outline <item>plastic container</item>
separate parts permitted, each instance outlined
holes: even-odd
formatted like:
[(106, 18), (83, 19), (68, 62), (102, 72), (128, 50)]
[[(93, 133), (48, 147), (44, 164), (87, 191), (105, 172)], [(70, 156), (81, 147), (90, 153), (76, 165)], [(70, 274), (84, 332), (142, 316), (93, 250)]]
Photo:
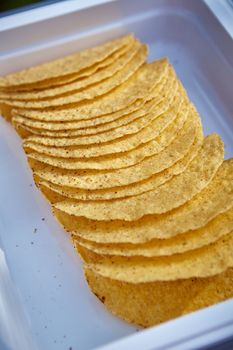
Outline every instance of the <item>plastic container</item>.
[[(49, 205), (35, 187), (19, 138), (10, 125), (0, 118), (0, 349), (32, 350), (36, 349), (51, 350), (86, 350), (101, 347), (106, 350), (123, 349), (192, 349), (207, 346), (213, 347), (215, 343), (225, 341), (233, 335), (233, 299), (150, 329), (137, 331), (136, 327), (129, 325), (110, 314), (90, 292), (83, 277), (81, 262), (74, 250), (68, 237), (53, 217)], [(52, 5), (1, 19), (0, 24), (0, 74), (4, 74), (79, 50), (102, 42), (128, 32), (134, 32), (140, 40), (149, 44), (150, 50), (150, 59), (168, 56), (188, 92), (191, 99), (197, 107), (202, 118), (205, 133), (218, 132), (224, 140), (226, 147), (226, 158), (233, 155), (232, 129), (233, 123), (232, 83), (233, 79), (233, 43), (230, 33), (203, 1), (159, 0), (138, 1), (120, 0), (82, 9), (79, 2), (69, 1)], [(92, 6), (96, 1), (86, 3)]]

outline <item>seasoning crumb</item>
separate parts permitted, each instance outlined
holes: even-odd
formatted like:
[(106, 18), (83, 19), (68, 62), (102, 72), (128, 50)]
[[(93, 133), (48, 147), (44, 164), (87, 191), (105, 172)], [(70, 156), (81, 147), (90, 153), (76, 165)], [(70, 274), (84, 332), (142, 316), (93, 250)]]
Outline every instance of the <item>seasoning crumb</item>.
[(15, 246), (18, 247), (18, 245)]
[(47, 325), (45, 325), (44, 328), (47, 329)]
[(30, 184), (30, 187), (34, 186), (32, 185), (34, 184)]
[(32, 246), (34, 243), (33, 241), (30, 242)]
[(57, 285), (60, 287), (61, 287), (61, 284)]
[(33, 234), (34, 233), (38, 232), (37, 231), (37, 228), (34, 228)]
[(42, 221), (45, 221), (45, 218), (43, 216)]
[(72, 350), (72, 347), (70, 345), (69, 350)]

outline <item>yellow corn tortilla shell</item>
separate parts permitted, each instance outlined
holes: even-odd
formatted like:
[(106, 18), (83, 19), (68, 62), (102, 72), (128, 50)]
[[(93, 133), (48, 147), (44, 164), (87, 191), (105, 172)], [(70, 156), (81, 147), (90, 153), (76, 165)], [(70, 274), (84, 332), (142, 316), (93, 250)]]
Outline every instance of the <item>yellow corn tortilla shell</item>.
[(171, 179), (172, 176), (180, 174), (187, 167), (189, 163), (195, 156), (198, 151), (197, 143), (193, 148), (195, 148), (195, 152), (190, 152), (173, 166), (158, 174), (154, 175), (147, 179), (143, 181), (124, 186), (113, 187), (109, 189), (100, 189), (94, 190), (86, 189), (82, 189), (61, 185), (57, 185), (45, 180), (44, 180), (35, 174), (34, 176), (34, 180), (38, 185), (40, 189), (46, 197), (51, 203), (55, 203), (64, 200), (68, 198), (80, 200), (109, 200), (119, 198), (123, 198), (140, 194), (156, 188), (160, 186)]
[(0, 96), (3, 95), (3, 98), (6, 98), (6, 96), (17, 94), (22, 94), (33, 91), (41, 91), (45, 89), (55, 88), (66, 84), (72, 83), (74, 81), (86, 78), (101, 69), (105, 69), (107, 67), (124, 54), (128, 51), (130, 47), (134, 44), (135, 40), (132, 36), (129, 44), (123, 46), (105, 59), (96, 63), (91, 66), (76, 73), (42, 81), (35, 84), (24, 85), (7, 88), (0, 89)]
[(11, 121), (11, 112), (12, 110), (10, 106), (3, 104), (0, 103), (0, 112), (3, 118), (4, 117), (7, 121)]
[[(129, 114), (125, 114), (119, 118), (110, 122), (105, 123), (105, 120), (112, 116), (108, 115), (102, 116), (92, 119), (74, 122), (68, 122), (59, 123), (59, 130), (43, 129), (32, 126), (35, 122), (35, 121), (19, 115), (15, 115), (16, 111), (12, 111), (12, 122), (15, 128), (22, 138), (33, 135), (38, 135), (47, 139), (56, 138), (67, 138), (80, 136), (95, 135), (100, 133), (109, 132), (109, 133), (116, 129), (118, 133), (122, 132), (125, 128), (130, 129), (135, 128), (134, 124), (141, 123), (141, 118), (145, 118), (146, 114), (154, 108), (158, 108), (159, 105), (168, 105), (174, 97), (176, 91), (175, 82), (173, 91), (169, 96), (169, 92), (166, 91), (166, 96), (164, 93), (164, 97), (154, 98), (146, 103), (139, 109)], [(54, 127), (54, 123), (49, 122), (49, 127)], [(42, 126), (46, 126), (43, 122)], [(72, 127), (72, 129), (68, 128)]]
[(204, 226), (218, 215), (227, 211), (233, 206), (233, 158), (223, 162), (217, 173), (209, 185), (192, 199), (184, 205), (170, 212), (160, 215), (149, 215), (135, 222), (115, 221), (111, 222), (105, 221), (99, 222), (69, 215), (54, 208), (54, 213), (65, 229), (72, 232), (72, 234), (88, 240), (101, 243), (144, 243), (154, 239), (168, 239), (176, 236), (190, 230), (196, 230)]
[[(112, 141), (112, 142), (101, 143), (100, 139), (98, 143), (90, 144), (87, 148), (85, 143), (83, 144), (81, 140), (77, 140), (80, 144), (76, 146), (66, 146), (66, 144), (62, 147), (57, 147), (47, 146), (35, 143), (30, 140), (26, 139), (23, 144), (24, 148), (28, 148), (36, 151), (45, 154), (57, 157), (72, 158), (77, 158), (96, 157), (111, 154), (126, 152), (136, 148), (142, 144), (144, 144), (154, 139), (173, 122), (175, 122), (178, 113), (185, 116), (189, 107), (182, 97), (178, 104), (170, 107), (167, 111), (163, 112), (162, 107), (159, 113), (159, 116), (153, 114), (155, 119), (152, 122), (135, 134), (129, 135)], [(159, 144), (157, 149), (160, 149)], [(86, 138), (84, 141), (88, 141)]]
[(200, 309), (227, 299), (233, 296), (233, 269), (229, 269), (221, 274), (212, 277), (204, 278), (196, 278), (166, 282), (141, 283), (136, 285), (106, 278), (96, 274), (85, 266), (85, 275), (90, 288), (92, 291), (109, 310), (115, 315), (131, 323), (144, 327), (152, 326), (183, 315), (189, 312)]
[(214, 281), (210, 285), (209, 283), (196, 294), (192, 300), (192, 302), (186, 305), (184, 313), (189, 313), (201, 308), (220, 302), (233, 297), (233, 269), (231, 268), (219, 275), (213, 277)]
[(147, 105), (142, 104), (140, 108), (136, 110), (131, 113), (127, 114), (127, 108), (113, 113), (93, 118), (94, 119), (87, 119), (75, 121), (42, 121), (28, 118), (24, 116), (18, 115), (18, 110), (13, 110), (11, 114), (12, 114), (12, 119), (13, 125), (17, 127), (18, 125), (29, 128), (28, 130), (34, 132), (35, 130), (37, 134), (55, 137), (65, 136), (67, 137), (78, 136), (83, 133), (89, 134), (87, 128), (91, 129), (91, 133), (93, 134), (111, 129), (115, 127), (127, 124), (132, 121), (143, 116), (154, 106), (161, 105), (162, 103), (166, 103), (165, 96), (163, 96), (163, 90), (161, 90), (157, 96), (150, 101), (145, 104)]
[[(26, 126), (35, 129), (40, 129), (38, 133), (50, 136), (54, 136), (54, 130), (57, 136), (64, 136), (64, 135), (60, 134), (65, 132), (65, 137), (66, 136), (74, 136), (79, 135), (78, 129), (83, 129), (90, 128), (95, 129), (94, 133), (103, 131), (122, 125), (126, 124), (142, 116), (147, 112), (151, 105), (151, 104), (156, 105), (163, 102), (166, 103), (166, 99), (167, 99), (171, 90), (175, 89), (175, 85), (179, 84), (179, 87), (185, 96), (185, 91), (182, 86), (176, 78), (174, 70), (169, 67), (168, 72), (164, 78), (163, 76), (153, 88), (149, 95), (148, 94), (140, 100), (132, 103), (124, 108), (109, 114), (95, 116), (90, 119), (90, 115), (94, 112), (89, 110), (89, 114), (82, 114), (81, 117), (77, 110), (70, 109), (68, 114), (66, 110), (59, 114), (55, 112), (49, 113), (41, 113), (39, 110), (36, 114), (32, 111), (13, 109), (11, 114), (14, 118), (14, 123)], [(141, 87), (143, 90), (143, 85)], [(96, 129), (98, 127), (101, 129)]]
[(76, 74), (84, 69), (104, 60), (109, 56), (124, 46), (135, 40), (132, 34), (110, 41), (106, 43), (62, 58), (17, 72), (0, 78), (0, 89), (16, 89), (20, 90), (28, 87), (33, 88), (39, 85), (40, 82), (48, 82), (48, 86), (52, 86), (52, 79), (60, 77), (59, 78), (72, 74)]
[[(106, 255), (117, 256), (142, 256), (146, 257), (163, 256), (169, 256), (175, 254), (187, 252), (211, 244), (232, 231), (233, 225), (233, 207), (225, 213), (219, 215), (205, 226), (193, 231), (189, 231), (170, 239), (162, 240), (161, 239), (153, 240), (147, 243), (141, 244), (101, 244), (81, 239), (74, 235), (74, 243), (82, 246), (88, 250), (102, 256)], [(101, 256), (99, 261), (101, 261)]]
[[(126, 127), (129, 128), (128, 124), (130, 124), (130, 122), (133, 127), (135, 121), (138, 123), (140, 118), (145, 116), (145, 109), (151, 110), (152, 106), (156, 106), (165, 103), (164, 98), (160, 99), (154, 99), (147, 103), (144, 109), (139, 109), (134, 112), (119, 118), (111, 122), (103, 123), (101, 122), (105, 120), (106, 116), (101, 117), (93, 119), (91, 119), (69, 123), (64, 122), (63, 124), (60, 123), (58, 130), (49, 129), (44, 129), (37, 127), (32, 126), (34, 123), (34, 121), (23, 116), (15, 115), (15, 112), (12, 112), (12, 123), (19, 134), (23, 137), (34, 135), (38, 135), (44, 137), (48, 139), (55, 138), (67, 138), (81, 136), (93, 135), (104, 132), (109, 132), (116, 128), (121, 129)], [(49, 127), (53, 127), (53, 123), (49, 123)], [(44, 122), (42, 126), (45, 126)], [(109, 118), (109, 115), (106, 117)], [(71, 127), (73, 129), (69, 129)]]
[[(64, 76), (56, 77), (58, 78), (47, 79), (43, 81), (39, 82), (35, 84), (23, 85), (19, 87), (15, 86), (15, 87), (6, 88), (2, 89), (8, 94), (14, 94), (31, 92), (31, 90), (37, 91), (41, 91), (45, 89), (56, 87), (67, 84), (79, 79), (83, 79), (95, 73), (100, 69), (104, 69), (117, 60), (131, 48), (134, 44), (136, 39), (132, 35), (128, 43), (128, 44), (124, 45), (115, 51), (103, 60), (95, 63), (89, 67), (83, 69), (77, 73), (69, 74)], [(0, 90), (1, 92), (1, 87)]]
[(134, 44), (130, 47), (128, 51), (124, 52), (124, 54), (103, 69), (100, 69), (94, 74), (89, 75), (86, 79), (80, 79), (70, 83), (64, 85), (60, 85), (57, 87), (53, 87), (48, 89), (42, 90), (33, 90), (28, 92), (0, 93), (0, 99), (9, 100), (18, 100), (23, 101), (32, 100), (38, 100), (52, 98), (82, 89), (94, 84), (98, 83), (112, 76), (119, 71), (125, 67), (127, 63), (131, 61), (136, 54), (139, 49), (142, 45), (140, 42), (135, 40)]
[(35, 101), (4, 100), (0, 100), (0, 103), (5, 103), (13, 107), (16, 107), (28, 109), (42, 109), (56, 107), (62, 107), (69, 105), (73, 103), (77, 104), (84, 101), (92, 100), (108, 93), (115, 89), (120, 87), (129, 80), (135, 76), (135, 79), (140, 68), (146, 60), (147, 54), (147, 49), (146, 45), (142, 45), (131, 60), (119, 71), (115, 73), (112, 77), (108, 78), (101, 82), (90, 86), (79, 91), (75, 90), (63, 95), (52, 98)]
[(191, 199), (199, 192), (206, 187), (213, 177), (222, 163), (224, 156), (224, 148), (223, 143), (219, 136), (214, 134), (205, 138), (203, 144), (196, 157), (189, 164), (185, 171), (171, 179), (163, 185), (156, 189), (133, 197), (109, 201), (94, 201), (84, 202), (68, 200), (54, 204), (54, 207), (69, 214), (82, 217), (82, 216), (93, 220), (124, 220), (128, 221), (137, 220), (145, 215), (152, 214), (161, 214), (178, 207), (182, 205)]
[(88, 192), (91, 196), (90, 190), (105, 190), (114, 188), (114, 191), (119, 191), (120, 188), (124, 188), (129, 185), (135, 184), (147, 179), (154, 175), (159, 173), (159, 176), (167, 174), (170, 172), (174, 175), (181, 171), (197, 153), (202, 143), (203, 139), (202, 129), (199, 118), (195, 117), (192, 119), (190, 115), (184, 127), (172, 143), (157, 155), (147, 158), (135, 166), (111, 171), (112, 172), (97, 172), (88, 174), (81, 171), (69, 171), (55, 168), (45, 165), (41, 170), (35, 171), (35, 175), (55, 185), (66, 186), (71, 188), (84, 189), (88, 190)]
[[(159, 104), (151, 103), (153, 100), (148, 103), (149, 108), (145, 115), (125, 125), (106, 131), (98, 133), (96, 132), (92, 135), (85, 136), (79, 135), (77, 137), (61, 138), (55, 134), (56, 137), (50, 138), (52, 137), (34, 136), (30, 137), (26, 140), (28, 141), (40, 144), (47, 146), (59, 147), (80, 145), (85, 144), (91, 144), (107, 142), (120, 138), (126, 135), (134, 134), (138, 132), (144, 128), (152, 122), (162, 114), (169, 111), (172, 105), (178, 104), (181, 99), (182, 94), (176, 95), (177, 90), (174, 88), (172, 96), (166, 101)], [(89, 130), (84, 129), (86, 133)]]
[[(149, 158), (136, 166), (111, 172), (111, 173), (94, 174), (87, 176), (77, 172), (67, 174), (67, 170), (65, 171), (42, 165), (42, 170), (34, 173), (34, 180), (42, 192), (50, 203), (54, 203), (65, 200), (67, 197), (82, 200), (105, 200), (117, 198), (121, 198), (145, 192), (151, 189), (155, 188), (169, 180), (173, 176), (182, 172), (196, 155), (202, 143), (203, 139), (202, 129), (199, 120), (199, 124), (196, 131), (196, 137), (193, 144), (190, 146), (194, 136), (194, 125), (186, 133), (186, 127), (182, 131), (182, 135), (184, 132), (185, 138), (181, 137), (166, 148), (167, 154), (163, 151), (151, 159)], [(78, 186), (80, 178), (86, 189), (81, 189), (78, 187), (67, 187), (73, 185)], [(169, 168), (153, 176), (154, 172), (158, 172), (159, 166), (167, 168)], [(99, 188), (91, 191), (90, 187)], [(157, 163), (162, 159), (161, 166)], [(167, 148), (175, 152), (169, 152)], [(124, 186), (118, 186), (122, 182)], [(134, 183), (129, 185), (129, 181)], [(166, 164), (166, 158), (168, 161)]]
[(195, 278), (193, 277), (203, 278), (213, 276), (221, 273), (229, 268), (233, 267), (233, 256), (232, 252), (233, 246), (233, 231), (215, 242), (207, 246), (181, 254), (177, 254), (170, 256), (148, 258), (144, 257), (122, 257), (118, 256), (112, 257), (101, 257), (101, 262), (99, 263), (94, 261), (88, 256), (88, 252), (82, 247), (79, 251), (90, 269), (102, 276), (125, 282), (134, 283), (145, 283), (157, 281), (173, 281), (178, 279)]
[(147, 157), (154, 155), (160, 152), (172, 142), (176, 137), (178, 133), (182, 128), (187, 118), (188, 114), (188, 109), (185, 114), (181, 113), (177, 117), (174, 122), (169, 125), (156, 139), (142, 145), (135, 149), (131, 151), (118, 154), (111, 155), (107, 155), (100, 157), (79, 159), (71, 158), (72, 159), (65, 158), (61, 158), (50, 156), (45, 155), (37, 152), (33, 152), (29, 149), (24, 148), (28, 154), (29, 163), (34, 170), (38, 170), (41, 169), (41, 163), (43, 163), (64, 169), (105, 169), (105, 170), (125, 168), (136, 164), (140, 162)]
[[(33, 133), (28, 129), (32, 129), (29, 127), (30, 128), (17, 124), (19, 123), (12, 123), (19, 136), (23, 139), (28, 137), (34, 134), (34, 131)], [(12, 122), (12, 118), (11, 117), (11, 122)]]
[[(167, 102), (165, 98), (165, 94), (164, 89), (160, 89), (156, 95), (152, 97), (154, 98), (145, 104), (143, 103), (137, 106), (136, 105), (132, 105), (128, 108), (108, 114), (90, 119), (86, 119), (82, 120), (74, 121), (43, 121), (28, 118), (27, 116), (23, 116), (18, 114), (18, 110), (13, 110), (11, 114), (12, 114), (12, 121), (15, 126), (19, 125), (30, 128), (31, 131), (35, 130), (39, 131), (39, 135), (48, 135), (54, 137), (59, 137), (64, 134), (66, 137), (70, 137), (78, 135), (84, 132), (81, 130), (86, 130), (87, 134), (88, 132), (87, 128), (92, 128), (92, 133), (96, 133), (99, 131), (104, 131), (119, 126), (126, 124), (138, 118), (144, 116), (147, 112), (149, 107), (149, 111), (152, 105), (155, 106), (160, 105)], [(133, 111), (127, 114), (128, 110), (132, 110)], [(48, 115), (46, 118), (48, 119)]]
[[(71, 104), (67, 109), (58, 109), (52, 108), (48, 111), (37, 111), (21, 109), (17, 111), (17, 114), (28, 118), (41, 120), (41, 118), (49, 120), (54, 120), (59, 115), (61, 119), (59, 120), (65, 120), (68, 114), (70, 119), (73, 115), (78, 120), (91, 119), (101, 115), (113, 113), (119, 111), (119, 118), (122, 114), (121, 110), (128, 107), (126, 113), (129, 113), (139, 106), (146, 97), (149, 100), (156, 96), (152, 88), (155, 88), (168, 73), (169, 68), (172, 69), (167, 60), (168, 59), (162, 59), (149, 64), (145, 64), (133, 78), (128, 80), (124, 85), (114, 89), (115, 90), (97, 99), (76, 105), (73, 109)], [(135, 82), (135, 76), (139, 78)], [(110, 117), (108, 121), (111, 121)]]
[(111, 77), (98, 84), (88, 87), (83, 90), (76, 92), (70, 93), (64, 96), (52, 98), (46, 100), (32, 101), (8, 100), (0, 100), (0, 103), (4, 103), (13, 107), (18, 107), (28, 109), (42, 109), (54, 107), (58, 107), (68, 105), (73, 103), (77, 104), (83, 101), (92, 100), (103, 95), (104, 95), (118, 87), (118, 88), (125, 84), (127, 89), (126, 81), (132, 79), (137, 77), (137, 72), (142, 65), (145, 61), (147, 56), (147, 47), (144, 45), (139, 48), (139, 49), (131, 61), (126, 64), (124, 68), (119, 71)]

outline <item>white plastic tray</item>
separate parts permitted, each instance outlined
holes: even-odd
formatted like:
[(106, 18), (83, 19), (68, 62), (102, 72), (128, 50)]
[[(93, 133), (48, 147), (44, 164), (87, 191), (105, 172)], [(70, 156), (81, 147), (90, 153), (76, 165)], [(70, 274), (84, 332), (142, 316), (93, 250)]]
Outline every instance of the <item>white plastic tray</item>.
[[(107, 345), (101, 349), (109, 350), (120, 349), (195, 349), (228, 339), (233, 335), (233, 300), (228, 301), (147, 330), (142, 330), (136, 334), (137, 329), (112, 316), (89, 291), (83, 277), (81, 263), (68, 237), (52, 216), (49, 205), (35, 187), (22, 149), (20, 140), (10, 125), (0, 118), (0, 349), (29, 350), (39, 349), (48, 350), (87, 350)], [(232, 83), (233, 79), (233, 45), (231, 37), (203, 1), (156, 0), (140, 1), (120, 0), (81, 10), (76, 1), (67, 1), (64, 6), (64, 14), (57, 8), (58, 4), (47, 6), (46, 17), (43, 13), (44, 9), (33, 10), (25, 14), (0, 20), (0, 74), (4, 74), (85, 48), (131, 31), (150, 46), (150, 59), (168, 56), (193, 101), (201, 114), (205, 133), (218, 132), (224, 140), (226, 147), (226, 158), (233, 155), (232, 129), (233, 123)]]

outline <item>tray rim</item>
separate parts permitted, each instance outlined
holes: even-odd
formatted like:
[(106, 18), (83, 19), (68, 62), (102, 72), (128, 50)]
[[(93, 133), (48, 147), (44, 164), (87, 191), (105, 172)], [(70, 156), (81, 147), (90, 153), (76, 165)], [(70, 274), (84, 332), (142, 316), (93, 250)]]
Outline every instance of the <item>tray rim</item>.
[(72, 0), (63, 0), (55, 3), (42, 5), (39, 7), (24, 10), (20, 12), (8, 15), (0, 18), (0, 33), (9, 30), (15, 29), (29, 24), (33, 24), (56, 17), (66, 15), (76, 11), (80, 11), (88, 8), (101, 5), (109, 2), (113, 2), (118, 0), (78, 0), (80, 1)]
[[(56, 16), (65, 15), (71, 13), (75, 11), (80, 11), (92, 7), (102, 5), (106, 3), (119, 1), (117, 0), (78, 0), (80, 1), (72, 0), (63, 0), (56, 3), (42, 5), (39, 7), (23, 10), (23, 11), (7, 15), (4, 17), (0, 17), (0, 33), (8, 30), (15, 29), (22, 26), (29, 24), (33, 24), (42, 21), (47, 20)], [(214, 15), (224, 27), (226, 31), (231, 37), (233, 40), (233, 6), (231, 6), (228, 0), (201, 0), (212, 12)]]
[(215, 1), (211, 0), (203, 0), (206, 5), (207, 5), (214, 15), (222, 25), (227, 33), (229, 34), (232, 39), (233, 39), (233, 6), (230, 5), (229, 0), (222, 0), (224, 1), (218, 0)]
[[(157, 349), (178, 349), (177, 344), (182, 350), (181, 346), (192, 346), (192, 342), (202, 337), (200, 346), (210, 346), (216, 344), (216, 339), (209, 340), (209, 333), (220, 328), (220, 333), (218, 333), (218, 341), (225, 340), (233, 336), (233, 299), (231, 299), (210, 307), (165, 323), (159, 326), (155, 326), (140, 333), (131, 335), (97, 348), (95, 349), (102, 350), (128, 349), (132, 348), (139, 350), (145, 341), (147, 345), (143, 349)], [(88, 8), (107, 3), (116, 1), (118, 0), (81, 0), (78, 2), (74, 0), (68, 0), (57, 3), (45, 5), (40, 8), (33, 9), (5, 17), (0, 19), (0, 33), (5, 33), (9, 30), (13, 30), (25, 25), (43, 21), (47, 19), (62, 15), (67, 15), (75, 11), (80, 11)], [(229, 23), (229, 18), (233, 18), (233, 11), (228, 18), (225, 11), (219, 14), (219, 5), (220, 1), (216, 1), (214, 6), (214, 1), (208, 0), (202, 0), (210, 9), (224, 27), (226, 32), (233, 38), (233, 21)], [(187, 321), (189, 326), (187, 336), (182, 341), (182, 338), (178, 345), (177, 338), (166, 343), (158, 338), (162, 331), (165, 335), (169, 329), (186, 326)], [(198, 318), (204, 318), (206, 317), (212, 321), (212, 327), (207, 327), (203, 330), (200, 329), (200, 324), (197, 322)], [(231, 310), (232, 315), (225, 314), (221, 314), (221, 325), (218, 320), (214, 319), (217, 312), (222, 312)], [(226, 5), (229, 6), (227, 0), (223, 0), (222, 3), (226, 11)], [(48, 11), (48, 7), (50, 7), (54, 11)], [(195, 332), (198, 326), (199, 331)], [(155, 348), (155, 338), (157, 343)], [(64, 8), (64, 2), (66, 5)]]

